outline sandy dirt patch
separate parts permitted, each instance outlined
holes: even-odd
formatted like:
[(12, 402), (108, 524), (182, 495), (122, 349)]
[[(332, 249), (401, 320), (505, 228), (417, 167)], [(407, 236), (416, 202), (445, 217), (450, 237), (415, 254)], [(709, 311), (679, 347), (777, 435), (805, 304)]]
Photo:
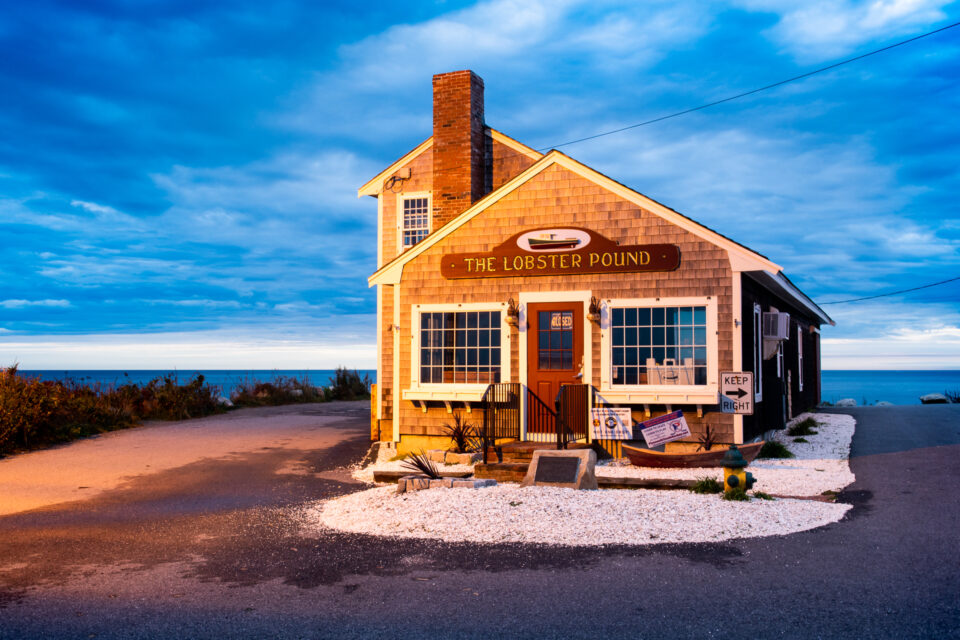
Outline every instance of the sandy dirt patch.
[(108, 490), (117, 488), (136, 477), (176, 468), (199, 460), (223, 458), (269, 448), (298, 449), (309, 450), (329, 447), (354, 434), (334, 426), (344, 420), (333, 405), (303, 405), (244, 409), (226, 414), (177, 422), (149, 423), (142, 427), (108, 433), (50, 449), (22, 454), (0, 459), (0, 516), (76, 500), (84, 500)]

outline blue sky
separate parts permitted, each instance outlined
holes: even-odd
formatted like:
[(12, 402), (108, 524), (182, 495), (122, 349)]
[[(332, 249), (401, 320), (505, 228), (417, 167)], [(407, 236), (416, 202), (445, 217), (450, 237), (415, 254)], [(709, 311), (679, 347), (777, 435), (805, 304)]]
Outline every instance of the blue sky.
[[(0, 239), (0, 364), (20, 363), (23, 368), (287, 368), (374, 367), (375, 292), (365, 284), (375, 265), (376, 202), (356, 197), (356, 188), (431, 133), (431, 74), (470, 67), (485, 79), (487, 124), (540, 149), (748, 90), (960, 20), (959, 4), (927, 0), (682, 2), (515, 1), (364, 4), (349, 2), (37, 2), (0, 8)], [(960, 275), (960, 32), (958, 28), (829, 73), (674, 120), (562, 148), (577, 159), (773, 258), (816, 301), (830, 301), (904, 288)], [(823, 330), (826, 368), (960, 368), (960, 281), (948, 285), (866, 303), (825, 307), (839, 326)]]

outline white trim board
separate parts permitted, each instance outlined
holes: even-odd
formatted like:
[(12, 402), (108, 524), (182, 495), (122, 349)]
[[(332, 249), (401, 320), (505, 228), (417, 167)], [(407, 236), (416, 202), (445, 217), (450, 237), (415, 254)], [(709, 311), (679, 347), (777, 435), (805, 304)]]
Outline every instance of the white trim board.
[[(519, 340), (518, 353), (519, 366), (518, 379), (524, 389), (528, 387), (528, 330), (527, 305), (531, 303), (550, 303), (579, 302), (583, 303), (583, 376), (581, 380), (592, 385), (592, 332), (591, 323), (586, 317), (593, 292), (589, 290), (582, 290), (564, 291), (560, 290), (543, 292), (519, 292), (519, 299), (520, 315), (518, 325)], [(521, 441), (526, 441), (526, 393), (521, 397)]]
[[(618, 298), (604, 299), (601, 311), (601, 381), (598, 393), (603, 399), (611, 403), (648, 404), (717, 404), (719, 369), (718, 302), (716, 296), (698, 296), (694, 297), (649, 298)], [(637, 307), (706, 306), (707, 362), (707, 385), (656, 385), (612, 386), (611, 381), (612, 366), (610, 324), (610, 307)]]
[(511, 381), (511, 367), (510, 356), (511, 336), (510, 326), (505, 322), (507, 304), (502, 302), (481, 302), (479, 303), (454, 303), (420, 304), (412, 305), (410, 311), (411, 332), (410, 343), (411, 374), (408, 388), (403, 390), (401, 395), (404, 400), (464, 400), (479, 401), (488, 385), (484, 383), (438, 383), (420, 384), (419, 379), (419, 371), (420, 313), (425, 312), (490, 311), (501, 311), (501, 338), (500, 351), (501, 365), (500, 381)]

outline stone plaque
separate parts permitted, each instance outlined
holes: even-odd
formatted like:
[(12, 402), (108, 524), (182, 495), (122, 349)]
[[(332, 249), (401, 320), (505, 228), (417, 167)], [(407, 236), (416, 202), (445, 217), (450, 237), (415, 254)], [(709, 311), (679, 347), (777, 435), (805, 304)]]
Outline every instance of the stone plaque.
[(580, 463), (579, 457), (547, 457), (541, 459), (536, 470), (535, 479), (535, 483), (575, 483), (577, 479)]
[(597, 489), (598, 485), (595, 474), (596, 454), (592, 449), (572, 449), (570, 450), (536, 450), (522, 482), (520, 486), (543, 486), (578, 489)]

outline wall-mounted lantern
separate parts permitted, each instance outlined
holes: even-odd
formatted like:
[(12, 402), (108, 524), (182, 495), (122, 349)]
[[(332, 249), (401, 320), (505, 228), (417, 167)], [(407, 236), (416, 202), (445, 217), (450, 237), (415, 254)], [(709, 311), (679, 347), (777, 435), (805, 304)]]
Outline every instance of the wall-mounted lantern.
[(519, 307), (511, 296), (508, 300), (505, 319), (508, 325), (515, 327), (518, 326), (520, 311)]
[(599, 298), (595, 296), (591, 296), (587, 317), (592, 322), (599, 325), (601, 318), (601, 302)]

